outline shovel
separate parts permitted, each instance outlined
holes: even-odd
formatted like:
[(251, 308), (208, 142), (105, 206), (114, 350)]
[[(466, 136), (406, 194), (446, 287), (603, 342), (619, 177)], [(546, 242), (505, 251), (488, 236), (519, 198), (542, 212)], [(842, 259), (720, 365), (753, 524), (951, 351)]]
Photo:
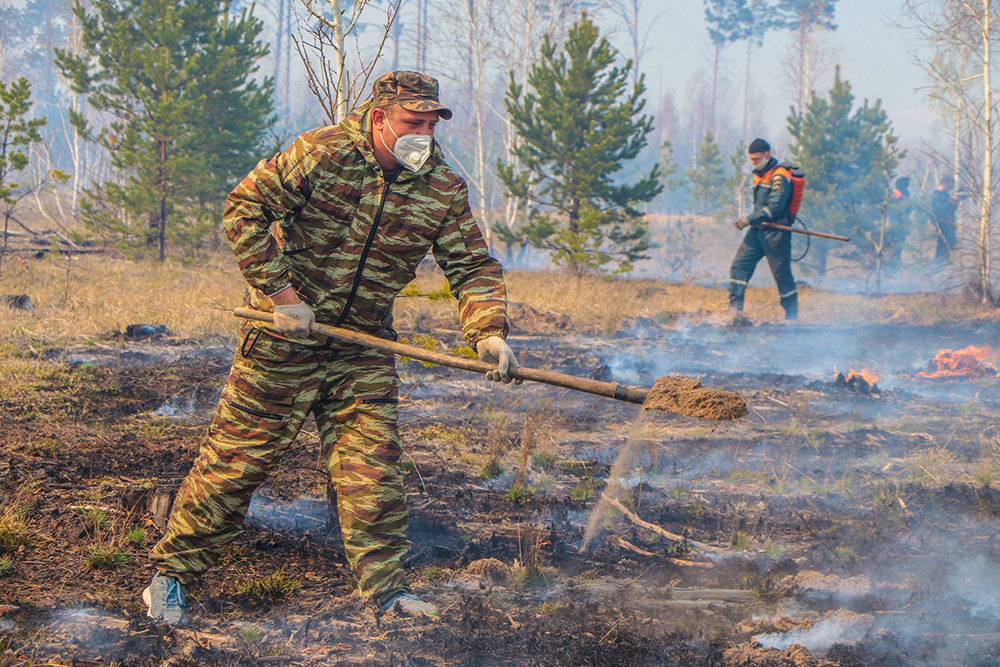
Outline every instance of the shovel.
[[(653, 409), (706, 419), (721, 420), (736, 420), (748, 414), (747, 404), (740, 395), (732, 392), (702, 387), (698, 379), (670, 376), (658, 378), (653, 388), (649, 389), (577, 377), (549, 371), (521, 367), (509, 375), (513, 378), (538, 382), (641, 405), (647, 410)], [(313, 327), (313, 331), (341, 341), (447, 367), (484, 374), (496, 369), (495, 364), (436, 352), (329, 325), (316, 323)], [(236, 317), (265, 322), (273, 322), (273, 313), (238, 307), (233, 312)]]

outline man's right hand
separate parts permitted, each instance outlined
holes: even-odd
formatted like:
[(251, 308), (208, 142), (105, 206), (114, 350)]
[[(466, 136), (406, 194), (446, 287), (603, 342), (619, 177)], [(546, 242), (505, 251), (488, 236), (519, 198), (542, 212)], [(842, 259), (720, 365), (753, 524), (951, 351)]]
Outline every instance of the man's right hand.
[(734, 224), (737, 229), (741, 231), (750, 225), (749, 218), (745, 216), (735, 220)]
[(314, 314), (310, 307), (300, 300), (292, 289), (286, 289), (270, 297), (275, 304), (274, 311), (274, 324), (279, 333), (294, 338), (304, 338), (310, 335), (315, 319)]

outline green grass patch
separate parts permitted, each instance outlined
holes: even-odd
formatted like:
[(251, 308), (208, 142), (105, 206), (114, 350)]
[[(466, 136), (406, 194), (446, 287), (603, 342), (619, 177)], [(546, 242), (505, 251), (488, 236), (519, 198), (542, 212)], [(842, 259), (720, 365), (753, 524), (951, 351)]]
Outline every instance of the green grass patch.
[(296, 592), (302, 587), (300, 581), (285, 574), (283, 567), (277, 571), (262, 578), (245, 582), (237, 585), (236, 590), (237, 595), (254, 604), (270, 605), (280, 602)]
[(130, 557), (115, 547), (110, 545), (96, 545), (88, 549), (86, 557), (86, 563), (90, 568), (98, 570), (111, 570), (120, 569), (126, 567), (130, 564)]
[(538, 468), (545, 471), (549, 471), (555, 468), (558, 460), (554, 453), (547, 451), (537, 451), (531, 454), (532, 463)]
[(261, 634), (259, 630), (252, 626), (244, 626), (239, 633), (241, 637), (246, 643), (251, 644), (255, 643), (260, 640)]
[(508, 501), (515, 503), (523, 502), (528, 496), (528, 490), (519, 482), (515, 482), (509, 489), (506, 496)]
[(128, 531), (126, 538), (131, 544), (141, 544), (146, 540), (147, 534), (143, 526), (135, 525)]
[(852, 548), (845, 546), (839, 546), (834, 548), (834, 555), (839, 561), (848, 562), (855, 560), (856, 554)]

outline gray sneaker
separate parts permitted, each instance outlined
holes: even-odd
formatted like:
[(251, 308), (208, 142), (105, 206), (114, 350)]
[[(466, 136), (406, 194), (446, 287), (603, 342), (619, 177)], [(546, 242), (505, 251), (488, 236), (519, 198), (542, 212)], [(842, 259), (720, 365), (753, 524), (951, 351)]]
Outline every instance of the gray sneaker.
[(387, 611), (394, 610), (410, 616), (422, 616), (434, 619), (440, 618), (440, 615), (436, 607), (429, 603), (424, 601), (420, 597), (408, 592), (399, 592), (381, 605), (382, 610)]
[(147, 607), (147, 615), (152, 618), (163, 621), (172, 626), (185, 625), (187, 621), (184, 596), (184, 584), (174, 577), (157, 573), (150, 584), (142, 593), (142, 599)]

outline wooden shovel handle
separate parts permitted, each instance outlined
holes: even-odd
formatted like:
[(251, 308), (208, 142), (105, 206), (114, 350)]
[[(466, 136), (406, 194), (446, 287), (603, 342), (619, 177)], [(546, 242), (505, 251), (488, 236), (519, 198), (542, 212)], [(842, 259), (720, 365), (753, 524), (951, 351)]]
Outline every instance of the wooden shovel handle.
[[(440, 353), (325, 324), (315, 323), (313, 331), (344, 342), (389, 352), (394, 354), (461, 370), (485, 374), (495, 369), (496, 365), (481, 361)], [(644, 404), (649, 390), (611, 382), (603, 382), (559, 373), (523, 367), (509, 374), (513, 378), (538, 382), (637, 404)], [(235, 316), (240, 318), (273, 323), (273, 314), (248, 308), (238, 308), (233, 311)]]

